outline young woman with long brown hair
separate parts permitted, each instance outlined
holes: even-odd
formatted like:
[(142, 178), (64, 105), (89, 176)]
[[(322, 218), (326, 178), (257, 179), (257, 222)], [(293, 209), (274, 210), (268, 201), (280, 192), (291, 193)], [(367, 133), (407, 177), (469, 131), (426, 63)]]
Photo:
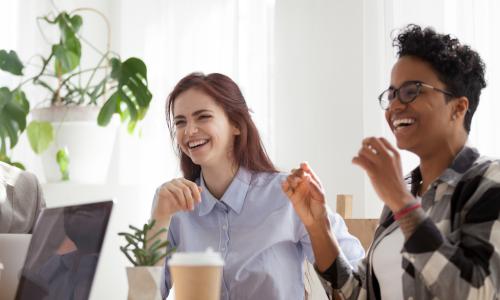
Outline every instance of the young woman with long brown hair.
[[(225, 75), (193, 73), (181, 79), (169, 96), (166, 109), (167, 121), (172, 138), (177, 144), (183, 176), (165, 183), (158, 189), (154, 200), (152, 216), (160, 226), (168, 226), (168, 241), (179, 251), (203, 251), (208, 247), (220, 252), (225, 261), (220, 299), (304, 299), (303, 262), (306, 257), (313, 262), (312, 249), (307, 232), (281, 189), (281, 183), (288, 175), (278, 172), (265, 151), (243, 95), (235, 82)], [(358, 240), (349, 235), (342, 219), (338, 215), (327, 213), (347, 261), (354, 263), (363, 257), (364, 252)], [(170, 273), (166, 266), (162, 294), (165, 298), (171, 287)]]

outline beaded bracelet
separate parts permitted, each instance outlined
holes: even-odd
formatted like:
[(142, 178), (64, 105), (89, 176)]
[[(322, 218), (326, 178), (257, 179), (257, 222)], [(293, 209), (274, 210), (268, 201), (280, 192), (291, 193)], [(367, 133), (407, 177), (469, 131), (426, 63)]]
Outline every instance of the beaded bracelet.
[(418, 202), (411, 205), (400, 210), (394, 214), (394, 219), (397, 220), (401, 219), (402, 218), (409, 213), (421, 207), (421, 204)]

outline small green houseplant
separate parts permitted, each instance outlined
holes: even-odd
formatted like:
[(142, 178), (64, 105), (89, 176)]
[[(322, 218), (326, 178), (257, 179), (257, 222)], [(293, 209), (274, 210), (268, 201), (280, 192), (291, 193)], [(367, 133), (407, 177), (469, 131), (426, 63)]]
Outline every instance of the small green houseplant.
[[(161, 229), (152, 235), (148, 237), (148, 234), (155, 224), (155, 220), (151, 220), (150, 222), (143, 225), (142, 229), (136, 227), (130, 224), (129, 227), (133, 233), (123, 232), (117, 234), (124, 237), (127, 243), (125, 246), (120, 246), (120, 250), (124, 253), (128, 260), (135, 266), (153, 266), (165, 257), (173, 253), (175, 249), (168, 249), (169, 243), (168, 241), (162, 241), (158, 238), (161, 234), (166, 232), (166, 228)], [(155, 241), (151, 243), (154, 239)]]
[(162, 285), (161, 279), (163, 270), (163, 266), (155, 266), (155, 264), (174, 252), (175, 248), (169, 248), (169, 241), (161, 241), (159, 236), (167, 231), (167, 228), (162, 228), (152, 235), (148, 235), (154, 226), (155, 221), (153, 220), (143, 225), (142, 229), (130, 225), (129, 227), (133, 232), (121, 232), (117, 234), (123, 236), (126, 242), (126, 246), (120, 246), (120, 250), (124, 253), (127, 258), (133, 265), (133, 267), (126, 267), (129, 288), (128, 293), (128, 300), (161, 300), (160, 286)]
[[(135, 57), (124, 59), (109, 49), (110, 29), (108, 19), (98, 11), (87, 7), (69, 12), (63, 11), (48, 14), (37, 19), (41, 34), (51, 47), (48, 55), (36, 54), (25, 63), (21, 62), (15, 51), (0, 50), (0, 69), (13, 75), (19, 83), (12, 87), (0, 85), (0, 160), (24, 168), (21, 162), (11, 161), (12, 151), (17, 144), (21, 135), (26, 131), (31, 146), (35, 153), (40, 154), (50, 146), (57, 133), (50, 122), (34, 120), (28, 123), (31, 110), (27, 92), (36, 90), (37, 104), (52, 107), (94, 106), (99, 108), (97, 123), (101, 126), (108, 125), (113, 115), (118, 114), (122, 122), (128, 122), (129, 132), (133, 132), (138, 122), (143, 119), (148, 109), (152, 96), (148, 88), (146, 64), (140, 59)], [(84, 20), (77, 12), (90, 11), (102, 16), (105, 21), (108, 38), (106, 49), (100, 49), (79, 34)], [(82, 42), (96, 53), (97, 63), (91, 66), (84, 66), (80, 64), (82, 56)], [(57, 153), (57, 161), (64, 179), (68, 178), (67, 172), (69, 160), (67, 151), (62, 147)], [(58, 27), (59, 39), (50, 43), (41, 26)]]

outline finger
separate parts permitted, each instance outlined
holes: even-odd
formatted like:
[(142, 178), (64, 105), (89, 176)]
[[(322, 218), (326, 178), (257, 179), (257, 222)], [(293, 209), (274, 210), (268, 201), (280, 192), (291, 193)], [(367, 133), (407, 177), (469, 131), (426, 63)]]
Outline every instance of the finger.
[(399, 151), (388, 141), (384, 138), (382, 136), (379, 140), (387, 149), (393, 153), (393, 156), (399, 159), (400, 155), (399, 156)]
[(363, 146), (358, 152), (358, 156), (361, 156), (365, 158), (374, 163), (378, 162), (380, 159), (378, 152), (374, 152), (373, 149), (374, 148), (368, 148), (367, 146)]
[(305, 199), (309, 192), (309, 184), (310, 178), (309, 180), (307, 176), (306, 178), (300, 180), (300, 182), (298, 182), (297, 186), (294, 191), (294, 195), (293, 195), (295, 199)]
[(374, 167), (372, 162), (370, 161), (365, 157), (361, 155), (362, 156), (356, 156), (352, 159), (352, 163), (359, 166), (360, 167), (366, 172), (367, 172), (370, 177), (373, 173), (373, 171)]
[(303, 171), (300, 167), (299, 169), (294, 169), (292, 174), (291, 175), (295, 177), (302, 177), (304, 174), (304, 169)]
[(183, 207), (179, 205), (177, 198), (170, 190), (165, 188), (166, 189), (162, 189), (161, 193), (162, 193), (166, 200), (170, 202), (170, 204), (174, 210), (175, 211), (181, 210), (182, 208)]
[(170, 186), (169, 189), (175, 196), (178, 203), (182, 210), (189, 210), (189, 204), (181, 188), (178, 186), (174, 184), (175, 185)]
[(291, 188), (294, 190), (296, 189), (298, 185), (301, 180), (301, 177), (295, 176), (291, 176), (293, 177), (289, 177), (288, 182)]
[(201, 202), (200, 186), (199, 188), (196, 184), (196, 183), (186, 179), (183, 179), (183, 183), (188, 186), (191, 191), (192, 198), (198, 203)]
[(307, 182), (308, 180), (310, 190), (313, 200), (320, 201), (318, 202), (324, 203), (325, 201), (325, 196), (322, 187), (309, 175), (307, 175)]
[(281, 184), (282, 189), (285, 194), (286, 194), (289, 199), (291, 199), (293, 195), (293, 191), (292, 191), (288, 182), (289, 181), (283, 181)]
[(177, 179), (173, 182), (175, 186), (181, 190), (184, 197), (184, 202), (186, 203), (188, 211), (189, 210), (193, 210), (194, 208), (195, 199), (194, 198), (193, 191), (194, 189), (196, 193), (198, 193), (198, 189), (196, 185), (192, 182), (184, 178), (181, 178)]
[(312, 169), (307, 162), (303, 162), (302, 164), (301, 162), (301, 167), (306, 173), (310, 175), (315, 182), (321, 187), (322, 186), (318, 176), (315, 173)]
[(390, 150), (383, 144), (379, 138), (373, 138), (372, 142), (371, 143), (372, 147), (382, 156), (388, 156), (392, 157), (393, 156)]
[(376, 142), (374, 137), (369, 137), (362, 140), (362, 148), (365, 148), (369, 150), (375, 154), (375, 155), (380, 153), (380, 149), (378, 149), (375, 145)]
[(181, 188), (186, 200), (187, 205), (189, 210), (193, 210), (195, 201), (193, 197), (192, 191), (188, 185), (183, 185)]

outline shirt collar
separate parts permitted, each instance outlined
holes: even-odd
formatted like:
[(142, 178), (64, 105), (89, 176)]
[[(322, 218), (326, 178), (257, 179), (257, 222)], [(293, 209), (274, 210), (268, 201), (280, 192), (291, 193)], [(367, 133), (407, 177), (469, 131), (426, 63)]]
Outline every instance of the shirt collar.
[[(451, 164), (439, 177), (437, 181), (445, 182), (451, 186), (456, 186), (462, 177), (464, 173), (468, 170), (477, 159), (480, 155), (476, 148), (464, 146), (459, 152), (456, 156)], [(411, 176), (412, 182), (420, 182), (421, 176), (419, 166), (411, 172)]]
[(252, 172), (243, 167), (240, 167), (234, 178), (220, 200), (216, 199), (209, 191), (205, 184), (203, 177), (201, 174), (198, 180), (202, 190), (201, 194), (202, 200), (199, 206), (199, 217), (210, 213), (217, 203), (219, 201), (220, 201), (226, 205), (239, 215), (241, 212), (248, 189), (249, 189), (252, 175)]

